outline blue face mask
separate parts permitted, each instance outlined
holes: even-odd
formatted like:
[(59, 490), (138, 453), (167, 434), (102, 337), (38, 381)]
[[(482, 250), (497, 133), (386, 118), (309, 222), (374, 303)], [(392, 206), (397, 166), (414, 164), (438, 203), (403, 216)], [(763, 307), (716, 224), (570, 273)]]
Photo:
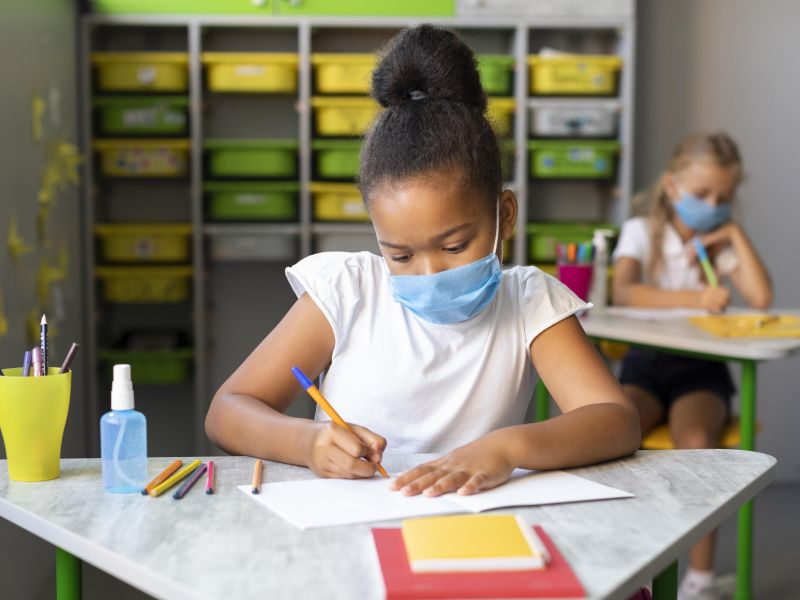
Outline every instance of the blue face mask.
[(730, 203), (720, 204), (713, 206), (690, 194), (684, 192), (678, 202), (673, 205), (675, 210), (682, 221), (691, 229), (702, 232), (710, 231), (718, 227), (730, 219), (731, 211)]
[(430, 275), (390, 275), (390, 285), (395, 301), (400, 302), (415, 314), (426, 321), (439, 324), (450, 324), (465, 321), (480, 313), (492, 300), (498, 288), (502, 275), (502, 270), (500, 262), (494, 251), (497, 246), (499, 235), (499, 201), (495, 242), (489, 255), (472, 263)]

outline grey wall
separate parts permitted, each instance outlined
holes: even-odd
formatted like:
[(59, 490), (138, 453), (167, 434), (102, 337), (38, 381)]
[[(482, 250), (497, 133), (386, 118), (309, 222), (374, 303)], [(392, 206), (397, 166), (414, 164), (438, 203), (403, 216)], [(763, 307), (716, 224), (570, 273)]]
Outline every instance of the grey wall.
[[(0, 164), (0, 287), (5, 300), (5, 314), (9, 321), (8, 334), (0, 339), (0, 367), (20, 366), (23, 350), (30, 345), (24, 321), (29, 310), (37, 306), (36, 273), (41, 259), (56, 264), (62, 246), (69, 257), (68, 273), (59, 293), (63, 298), (63, 314), (55, 307), (60, 302), (51, 294), (43, 307), (60, 331), (51, 344), (51, 362), (58, 366), (71, 341), (80, 341), (83, 327), (81, 305), (81, 261), (79, 241), (79, 199), (75, 187), (60, 194), (47, 223), (49, 245), (38, 243), (36, 225), (37, 200), (47, 144), (33, 141), (30, 112), (32, 94), (39, 92), (48, 105), (43, 118), (45, 140), (62, 136), (75, 144), (77, 135), (76, 112), (76, 62), (75, 3), (69, 0), (4, 0), (0, 9)], [(54, 597), (54, 552), (52, 547), (0, 519), (0, 538), (7, 553), (13, 549), (14, 561), (0, 561), (0, 579), (3, 583), (3, 596), (11, 598)], [(62, 456), (84, 456), (85, 429), (82, 393), (86, 371), (80, 356), (74, 365), (72, 396)], [(9, 256), (6, 245), (9, 217), (16, 215), (20, 234), (34, 250), (15, 263)], [(5, 458), (4, 450), (0, 450), (0, 458)]]
[[(698, 129), (709, 130), (725, 129), (737, 140), (744, 157), (747, 180), (741, 189), (739, 211), (741, 223), (757, 245), (774, 279), (776, 292), (775, 307), (800, 307), (800, 271), (796, 256), (800, 211), (798, 199), (798, 171), (800, 167), (800, 79), (797, 75), (800, 47), (797, 25), (800, 21), (800, 2), (789, 0), (754, 2), (747, 0), (639, 0), (636, 124), (634, 175), (637, 189), (651, 182), (665, 166), (672, 148), (682, 134)], [(759, 367), (758, 416), (764, 428), (756, 440), (758, 449), (778, 457), (779, 479), (800, 481), (800, 437), (796, 436), (800, 417), (800, 357)]]

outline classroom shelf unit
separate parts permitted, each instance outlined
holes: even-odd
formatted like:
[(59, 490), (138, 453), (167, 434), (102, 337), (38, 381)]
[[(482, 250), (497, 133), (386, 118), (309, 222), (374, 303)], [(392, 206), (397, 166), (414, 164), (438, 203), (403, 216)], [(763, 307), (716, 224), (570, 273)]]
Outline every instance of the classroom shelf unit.
[[(365, 91), (335, 90), (343, 75), (331, 75), (326, 85), (316, 70), (319, 56), (368, 55), (403, 27), (425, 21), (457, 29), (480, 57), (506, 56), (511, 69), (510, 88), (491, 98), (508, 157), (507, 184), (519, 197), (519, 218), (509, 257), (512, 264), (530, 264), (537, 223), (622, 223), (631, 195), (635, 20), (633, 0), (612, 0), (609, 14), (580, 14), (574, 2), (544, 2), (542, 6), (570, 8), (513, 13), (481, 13), (476, 2), (461, 2), (461, 16), (424, 18), (227, 15), (85, 15), (81, 22), (83, 148), (94, 158), (86, 164), (84, 196), (87, 308), (89, 313), (86, 349), (97, 374), (89, 390), (89, 419), (94, 423), (106, 409), (108, 389), (107, 361), (156, 359), (138, 367), (150, 382), (137, 386), (137, 364), (132, 371), (137, 397), (150, 421), (151, 453), (182, 454), (212, 452), (204, 432), (204, 418), (214, 391), (288, 309), (294, 299), (283, 274), (286, 265), (319, 250), (378, 250), (351, 179), (341, 175), (352, 170), (361, 125), (353, 123), (372, 109)], [(603, 95), (558, 91), (568, 78), (531, 81), (531, 57), (546, 55), (550, 50), (615, 58), (618, 64)], [(131, 244), (109, 255), (102, 241), (119, 230), (134, 234)], [(121, 56), (125, 62), (144, 57), (147, 64), (112, 73), (104, 69)], [(160, 247), (151, 236), (159, 228), (185, 237)], [(332, 107), (348, 111), (326, 123), (321, 110)], [(293, 414), (311, 415), (311, 405), (300, 403)], [(603, 74), (585, 80), (598, 85)]]

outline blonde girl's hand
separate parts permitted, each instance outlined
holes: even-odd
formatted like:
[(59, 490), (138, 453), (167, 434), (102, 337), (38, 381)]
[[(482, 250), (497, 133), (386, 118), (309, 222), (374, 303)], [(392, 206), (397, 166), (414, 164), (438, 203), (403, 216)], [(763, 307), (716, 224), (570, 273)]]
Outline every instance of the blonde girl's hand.
[(441, 458), (415, 467), (398, 476), (391, 484), (391, 488), (409, 496), (421, 494), (428, 496), (437, 496), (450, 492), (456, 492), (462, 495), (468, 495), (495, 487), (505, 482), (510, 476), (514, 467), (506, 449), (499, 437), (490, 434), (469, 444), (456, 449)]
[(731, 292), (726, 288), (721, 286), (717, 287), (710, 286), (703, 289), (699, 294), (698, 304), (700, 308), (716, 313), (724, 312), (730, 302), (731, 296)]
[(349, 423), (354, 433), (330, 421), (315, 423), (316, 428), (308, 452), (307, 464), (319, 477), (348, 479), (369, 478), (375, 474), (377, 464), (381, 461), (386, 445), (386, 440), (368, 429)]

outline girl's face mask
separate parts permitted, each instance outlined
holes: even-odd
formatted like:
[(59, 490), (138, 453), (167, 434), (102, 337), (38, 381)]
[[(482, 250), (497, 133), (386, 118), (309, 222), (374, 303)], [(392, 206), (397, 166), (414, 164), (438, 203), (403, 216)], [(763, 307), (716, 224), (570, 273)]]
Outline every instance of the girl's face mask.
[(465, 321), (480, 313), (492, 300), (499, 286), (502, 275), (502, 267), (495, 252), (499, 238), (499, 214), (500, 204), (498, 199), (497, 208), (495, 241), (489, 254), (483, 258), (468, 264), (429, 275), (390, 275), (390, 285), (394, 299), (404, 305), (415, 314), (426, 321), (439, 324), (450, 324)]
[(717, 228), (730, 219), (731, 213), (731, 208), (730, 203), (724, 203), (714, 206), (693, 195), (684, 192), (673, 206), (680, 219), (691, 229), (701, 232), (706, 232)]

